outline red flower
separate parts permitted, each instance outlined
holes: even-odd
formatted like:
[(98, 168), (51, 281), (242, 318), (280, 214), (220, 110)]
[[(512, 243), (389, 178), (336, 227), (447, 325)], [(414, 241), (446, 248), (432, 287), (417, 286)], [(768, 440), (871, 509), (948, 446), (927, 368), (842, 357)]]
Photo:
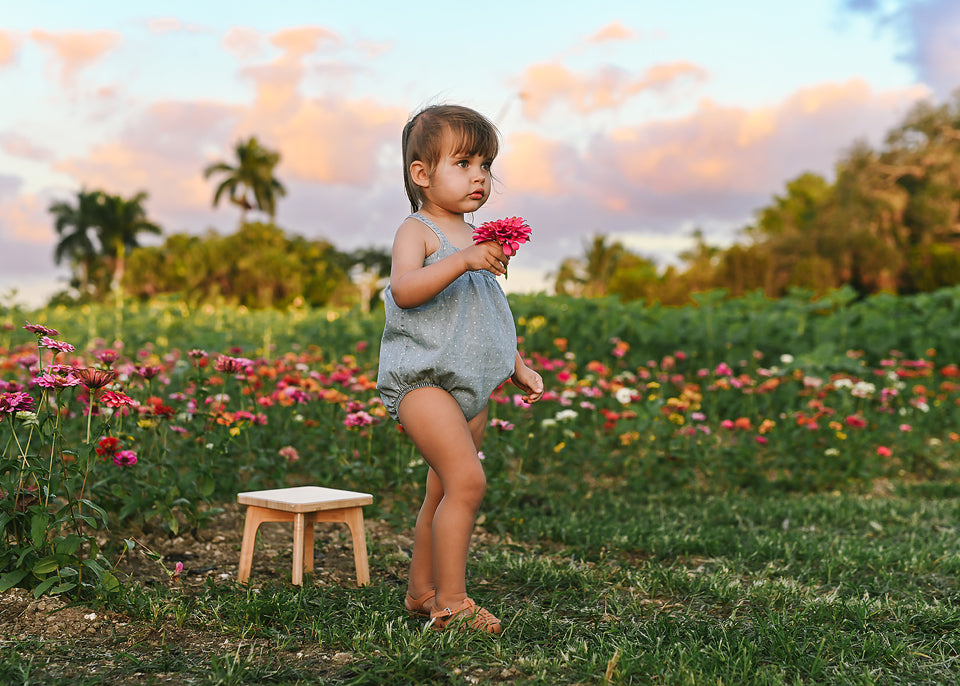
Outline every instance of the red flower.
[(101, 397), (101, 401), (109, 407), (115, 408), (125, 406), (136, 406), (140, 404), (137, 401), (121, 392), (115, 391), (105, 391)]
[(475, 244), (491, 240), (502, 245), (505, 255), (510, 256), (515, 254), (520, 244), (528, 242), (531, 230), (523, 218), (517, 217), (512, 217), (488, 222), (481, 225), (474, 231), (473, 237)]
[(111, 436), (105, 436), (100, 439), (95, 450), (98, 455), (106, 457), (108, 455), (113, 455), (119, 447), (120, 443), (118, 438)]

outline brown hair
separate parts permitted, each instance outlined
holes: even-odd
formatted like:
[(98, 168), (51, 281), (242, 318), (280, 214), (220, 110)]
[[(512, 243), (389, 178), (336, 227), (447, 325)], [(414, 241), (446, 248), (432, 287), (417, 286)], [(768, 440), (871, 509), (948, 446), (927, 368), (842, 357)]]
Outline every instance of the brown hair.
[(408, 121), (402, 132), (402, 154), (404, 166), (404, 185), (413, 212), (418, 211), (424, 202), (423, 189), (414, 182), (409, 172), (413, 161), (423, 162), (428, 174), (432, 176), (444, 153), (443, 146), (447, 132), (451, 135), (454, 153), (461, 153), (469, 155), (480, 155), (493, 161), (499, 150), (498, 130), (485, 116), (469, 108), (455, 105), (434, 105), (421, 110)]

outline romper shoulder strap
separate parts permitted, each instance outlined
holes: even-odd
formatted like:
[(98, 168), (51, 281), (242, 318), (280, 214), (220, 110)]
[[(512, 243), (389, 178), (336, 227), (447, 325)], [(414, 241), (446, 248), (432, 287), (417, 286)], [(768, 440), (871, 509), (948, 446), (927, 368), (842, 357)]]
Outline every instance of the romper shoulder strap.
[(442, 244), (451, 245), (445, 235), (434, 222), (425, 216), (418, 212), (410, 214), (408, 218), (415, 218), (423, 223), (433, 230), (440, 240)]

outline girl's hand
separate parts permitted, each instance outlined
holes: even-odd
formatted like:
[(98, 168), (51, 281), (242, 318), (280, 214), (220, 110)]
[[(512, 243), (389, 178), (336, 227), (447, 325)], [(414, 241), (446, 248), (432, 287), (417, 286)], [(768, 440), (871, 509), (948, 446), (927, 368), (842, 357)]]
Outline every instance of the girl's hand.
[(543, 392), (543, 383), (542, 378), (539, 374), (519, 361), (511, 378), (512, 383), (516, 386), (524, 393), (522, 399), (527, 403), (533, 403), (541, 399)]
[(485, 241), (462, 250), (458, 253), (465, 262), (466, 270), (471, 271), (487, 270), (496, 276), (504, 275), (510, 258), (506, 256), (501, 245), (495, 241)]

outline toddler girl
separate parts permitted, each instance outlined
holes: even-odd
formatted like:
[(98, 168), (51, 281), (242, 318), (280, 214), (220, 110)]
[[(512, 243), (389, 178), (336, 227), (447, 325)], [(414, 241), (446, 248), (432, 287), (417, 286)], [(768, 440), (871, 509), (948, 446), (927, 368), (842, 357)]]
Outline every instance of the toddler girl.
[(491, 165), (499, 150), (498, 131), (488, 119), (467, 107), (431, 106), (412, 117), (403, 130), (402, 147), (405, 186), (412, 212), (398, 228), (393, 245), (390, 285), (384, 291), (386, 322), (381, 345), (378, 389), (388, 412), (401, 423), (428, 465), (425, 497), (417, 519), (405, 607), (412, 613), (430, 617), (433, 627), (442, 629), (455, 617), (473, 628), (499, 634), (501, 621), (468, 597), (465, 585), (466, 558), (476, 515), (487, 483), (478, 454), (487, 423), (487, 406), (491, 393), (508, 378), (523, 392), (526, 403), (539, 400), (544, 390), (541, 376), (526, 366), (517, 350), (513, 315), (496, 277), (505, 273), (509, 260), (498, 243), (490, 241), (475, 245), (464, 214), (475, 212), (487, 201), (491, 188)]

